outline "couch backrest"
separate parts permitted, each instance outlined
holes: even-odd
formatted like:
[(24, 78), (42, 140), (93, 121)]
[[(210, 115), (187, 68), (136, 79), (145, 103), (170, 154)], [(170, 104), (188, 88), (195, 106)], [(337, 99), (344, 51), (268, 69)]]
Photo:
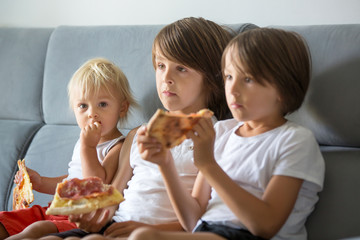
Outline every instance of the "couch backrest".
[(32, 138), (37, 131), (43, 124), (43, 120), (41, 106), (41, 97), (43, 81), (44, 66), (48, 42), (52, 29), (3, 28), (0, 31), (0, 137), (0, 167), (1, 171), (0, 178), (0, 209), (7, 209), (8, 201), (13, 186), (12, 181), (17, 168), (16, 161), (24, 157)]
[(276, 26), (278, 27), (298, 32), (305, 38), (310, 48), (312, 59), (312, 77), (308, 93), (304, 103), (299, 111), (290, 116), (291, 119), (311, 129), (314, 133), (320, 145), (355, 147), (360, 147), (360, 107), (356, 107), (360, 100), (360, 24), (354, 24), (352, 25), (329, 25), (307, 26)]
[(312, 77), (309, 89), (304, 103), (299, 111), (289, 116), (290, 119), (312, 130), (321, 146), (326, 166), (324, 188), (320, 195), (320, 199), (314, 211), (307, 221), (307, 227), (309, 235), (309, 240), (322, 240), (337, 239), (360, 235), (359, 221), (360, 211), (359, 203), (360, 193), (357, 188), (360, 184), (360, 109), (359, 105), (360, 99), (360, 24), (347, 25), (297, 26), (274, 26), (300, 33), (306, 40), (310, 48), (312, 59)]

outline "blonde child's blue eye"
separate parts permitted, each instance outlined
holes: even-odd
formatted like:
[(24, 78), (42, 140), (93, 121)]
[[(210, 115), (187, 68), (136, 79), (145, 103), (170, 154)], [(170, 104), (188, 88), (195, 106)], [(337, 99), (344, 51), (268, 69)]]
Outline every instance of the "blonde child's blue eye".
[(79, 107), (80, 109), (84, 109), (88, 106), (85, 104), (80, 104)]

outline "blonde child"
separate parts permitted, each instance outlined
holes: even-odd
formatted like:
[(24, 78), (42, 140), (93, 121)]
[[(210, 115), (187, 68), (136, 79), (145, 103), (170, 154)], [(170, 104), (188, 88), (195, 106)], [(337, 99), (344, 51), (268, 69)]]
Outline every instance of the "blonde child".
[[(68, 91), (70, 107), (74, 112), (78, 126), (81, 128), (80, 138), (75, 145), (71, 162), (69, 164), (68, 175), (53, 178), (41, 176), (35, 171), (28, 168), (30, 177), (34, 190), (44, 193), (51, 194), (55, 193), (56, 184), (64, 179), (79, 178), (91, 176), (98, 176), (106, 183), (110, 183), (114, 177), (118, 164), (118, 160), (124, 137), (117, 127), (119, 120), (123, 121), (127, 115), (129, 105), (134, 105), (135, 103), (130, 91), (128, 82), (126, 77), (120, 69), (108, 60), (103, 58), (96, 58), (90, 60), (85, 63), (75, 72), (68, 85)], [(70, 222), (66, 216), (47, 216), (45, 212), (47, 208), (36, 205), (27, 209), (0, 213), (0, 229), (2, 238), (11, 235), (8, 239), (19, 239), (40, 237), (47, 234), (51, 233), (64, 231), (76, 228), (76, 224)]]
[[(218, 119), (225, 119), (230, 113), (226, 105), (225, 94), (221, 72), (221, 59), (222, 53), (232, 36), (227, 30), (211, 21), (200, 18), (185, 18), (164, 27), (157, 35), (153, 44), (152, 55), (156, 76), (156, 83), (158, 95), (165, 109), (171, 112), (188, 114), (196, 112), (203, 108), (210, 108)], [(73, 218), (83, 230), (77, 229), (55, 235), (62, 238), (70, 236), (84, 237), (91, 232), (98, 232), (104, 236), (97, 235), (86, 236), (86, 239), (105, 239), (113, 237), (127, 236), (135, 229), (141, 226), (148, 226), (156, 229), (169, 230), (182, 230), (168, 196), (157, 165), (143, 160), (140, 156), (136, 141), (136, 135), (133, 139), (128, 135), (121, 152), (125, 157), (119, 161), (127, 165), (120, 168), (113, 183), (121, 192), (126, 186), (126, 182), (130, 179), (124, 192), (125, 201), (121, 203), (113, 218), (114, 222), (102, 228), (114, 214), (115, 208), (109, 211), (99, 212), (77, 218)], [(174, 163), (177, 173), (185, 188), (190, 192), (193, 186), (198, 171), (193, 162), (193, 140), (187, 139), (180, 145), (168, 151), (168, 155), (174, 159)], [(60, 239), (50, 236), (45, 239)], [(135, 135), (134, 131), (129, 135)]]
[(199, 171), (192, 193), (188, 191), (178, 177), (174, 163), (168, 151), (162, 148), (152, 139), (146, 136), (143, 128), (138, 131), (138, 143), (142, 158), (158, 164), (179, 220), (185, 230), (194, 233), (178, 232), (162, 232), (147, 228), (138, 229), (128, 239), (158, 239), (207, 239), (307, 239), (306, 230), (304, 224), (318, 199), (318, 192), (322, 189), (324, 176), (324, 162), (316, 140), (309, 130), (286, 119), (286, 115), (296, 110), (301, 106), (308, 87), (310, 76), (310, 57), (305, 43), (300, 35), (282, 30), (263, 28), (246, 31), (231, 41), (224, 52), (222, 61), (227, 103), (235, 119), (218, 122), (213, 129), (211, 121), (203, 120), (187, 136), (194, 141), (194, 161)]

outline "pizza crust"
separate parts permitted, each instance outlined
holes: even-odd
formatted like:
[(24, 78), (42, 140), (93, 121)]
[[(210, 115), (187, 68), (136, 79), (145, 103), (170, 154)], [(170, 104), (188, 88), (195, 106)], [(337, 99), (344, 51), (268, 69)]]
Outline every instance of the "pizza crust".
[(191, 130), (197, 123), (202, 117), (210, 118), (213, 116), (213, 112), (207, 109), (203, 109), (196, 113), (188, 114), (176, 114), (167, 112), (161, 109), (158, 109), (153, 116), (149, 121), (147, 125), (147, 134), (152, 137), (154, 137), (166, 148), (171, 148), (176, 146), (182, 143), (186, 138), (187, 132)]

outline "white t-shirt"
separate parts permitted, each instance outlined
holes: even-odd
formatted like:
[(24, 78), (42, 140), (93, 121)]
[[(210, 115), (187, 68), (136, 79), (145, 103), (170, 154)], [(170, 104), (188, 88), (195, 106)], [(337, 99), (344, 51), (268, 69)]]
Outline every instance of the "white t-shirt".
[[(157, 165), (142, 159), (140, 155), (136, 142), (137, 135), (135, 136), (132, 144), (130, 156), (130, 164), (133, 169), (133, 175), (131, 179), (128, 183), (128, 188), (124, 190), (124, 196), (125, 200), (121, 203), (113, 218), (117, 222), (128, 221), (132, 220), (149, 224), (156, 224), (165, 223), (178, 220), (173, 209), (160, 171)], [(171, 149), (171, 152), (178, 172), (182, 182), (183, 182), (188, 190), (191, 191), (198, 172), (197, 168), (193, 165), (193, 143), (191, 139), (186, 139), (179, 145)]]
[[(80, 140), (79, 138), (75, 145), (73, 152), (72, 159), (68, 165), (68, 176), (66, 179), (78, 178), (81, 179), (83, 178), (82, 171), (80, 153)], [(112, 140), (107, 141), (97, 145), (96, 150), (97, 148), (97, 155), (100, 163), (102, 163), (105, 158), (105, 157), (111, 148), (120, 141), (126, 137), (122, 136)]]
[[(218, 122), (215, 126), (217, 137), (215, 143), (215, 158), (224, 171), (240, 186), (257, 197), (261, 198), (272, 176), (277, 175), (289, 176), (302, 179), (304, 180), (293, 210), (290, 215), (285, 224), (273, 239), (290, 239), (303, 240), (307, 239), (307, 233), (304, 225), (307, 217), (313, 211), (315, 203), (318, 201), (318, 192), (322, 190), (325, 170), (324, 161), (317, 143), (311, 131), (294, 123), (289, 121), (279, 127), (259, 135), (251, 137), (242, 137), (235, 134), (235, 131), (243, 124), (233, 119)], [(207, 210), (201, 219), (208, 222), (213, 222), (219, 224), (223, 224), (237, 228), (246, 228), (222, 201), (214, 189), (212, 189), (211, 198), (208, 205)]]

